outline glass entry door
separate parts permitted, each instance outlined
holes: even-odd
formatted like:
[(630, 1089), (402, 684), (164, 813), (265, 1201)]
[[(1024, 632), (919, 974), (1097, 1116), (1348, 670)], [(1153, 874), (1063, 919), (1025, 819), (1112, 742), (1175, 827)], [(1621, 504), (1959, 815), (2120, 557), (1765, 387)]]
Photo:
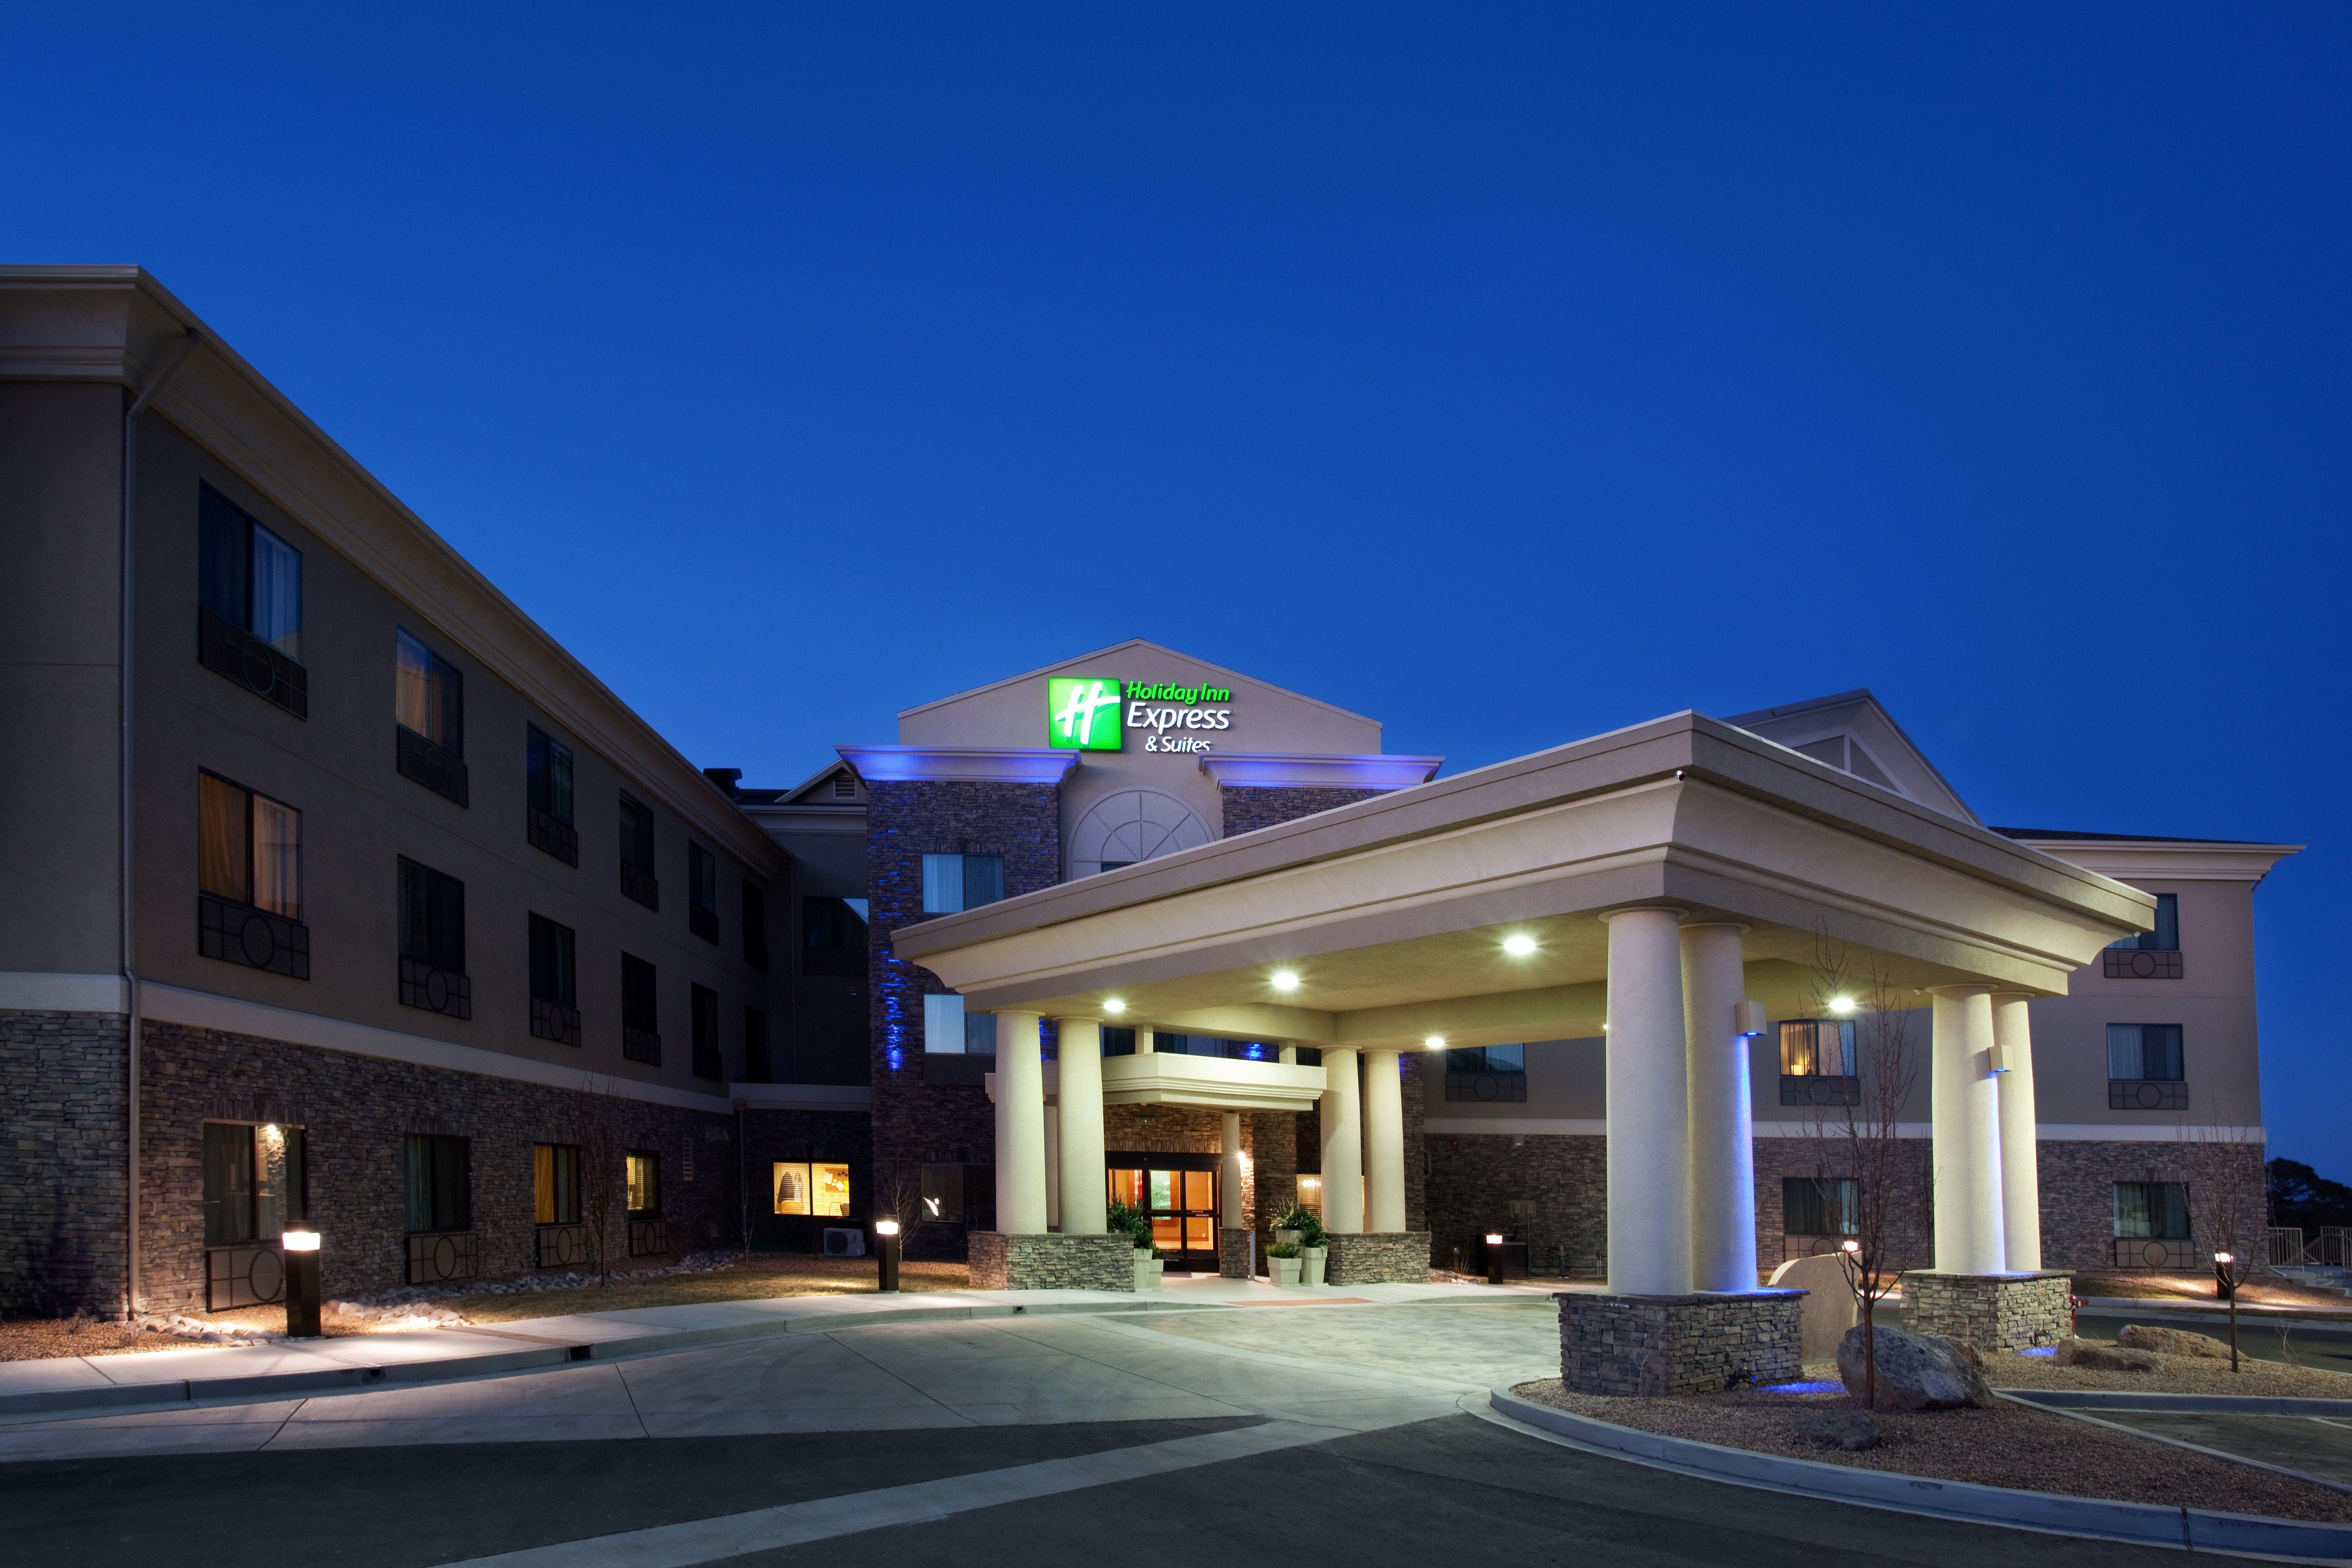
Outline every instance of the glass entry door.
[(1108, 1161), (1109, 1198), (1140, 1208), (1148, 1215), (1155, 1252), (1170, 1269), (1212, 1273), (1218, 1272), (1217, 1237), (1218, 1219), (1216, 1155), (1114, 1155)]

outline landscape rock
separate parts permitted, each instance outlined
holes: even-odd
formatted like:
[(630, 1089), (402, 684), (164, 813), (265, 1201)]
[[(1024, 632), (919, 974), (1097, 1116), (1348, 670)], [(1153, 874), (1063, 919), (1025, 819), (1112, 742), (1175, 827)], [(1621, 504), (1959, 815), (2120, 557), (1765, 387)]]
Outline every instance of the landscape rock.
[(1793, 1436), (1819, 1447), (1832, 1447), (1850, 1452), (1862, 1451), (1876, 1446), (1880, 1439), (1879, 1428), (1872, 1415), (1864, 1410), (1830, 1412), (1801, 1421), (1793, 1430)]
[[(1991, 1407), (1995, 1398), (1983, 1376), (1981, 1358), (1967, 1346), (1942, 1336), (1915, 1333), (1882, 1327), (1875, 1330), (1876, 1408), (1907, 1411)], [(1840, 1342), (1835, 1359), (1846, 1390), (1859, 1400), (1864, 1397), (1866, 1384), (1865, 1352), (1863, 1331), (1858, 1325)]]
[(2220, 1359), (2226, 1359), (2229, 1354), (2229, 1346), (2220, 1339), (2182, 1330), (2151, 1325), (2127, 1325), (2118, 1334), (2117, 1342), (2124, 1347), (2154, 1353)]
[(2072, 1337), (2059, 1343), (2054, 1359), (2057, 1364), (2092, 1369), (2133, 1372), (2155, 1372), (2161, 1369), (2157, 1356), (2146, 1351)]

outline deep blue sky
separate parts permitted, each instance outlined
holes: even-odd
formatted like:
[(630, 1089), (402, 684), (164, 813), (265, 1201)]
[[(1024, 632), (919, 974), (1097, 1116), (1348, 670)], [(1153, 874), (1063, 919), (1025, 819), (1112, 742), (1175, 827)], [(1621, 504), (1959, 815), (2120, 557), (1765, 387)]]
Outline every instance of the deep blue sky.
[(26, 11), (0, 51), (0, 258), (143, 263), (695, 760), (793, 783), (844, 740), (891, 740), (898, 708), (1139, 634), (1385, 720), (1389, 746), (1477, 764), (1688, 706), (1721, 714), (1867, 684), (1990, 822), (2310, 842), (2258, 894), (2273, 1149), (2351, 1177), (2342, 998), (2347, 687), (2338, 643), (2351, 472), (2351, 9), (2257, 7), (1219, 7), (1089, 5), (696, 8), (692, 18), (413, 6), (355, 21), (318, 8)]

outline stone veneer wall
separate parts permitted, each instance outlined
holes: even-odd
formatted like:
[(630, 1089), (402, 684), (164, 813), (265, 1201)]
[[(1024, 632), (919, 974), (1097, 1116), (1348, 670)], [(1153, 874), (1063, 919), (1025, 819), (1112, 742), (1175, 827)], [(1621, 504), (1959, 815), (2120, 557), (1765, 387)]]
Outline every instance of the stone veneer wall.
[(1318, 788), (1283, 786), (1255, 787), (1221, 784), (1222, 837), (1229, 837), (1369, 799), (1389, 792), (1371, 788)]
[[(455, 1134), (470, 1140), (472, 1215), (481, 1278), (524, 1274), (534, 1266), (533, 1144), (585, 1142), (595, 1121), (610, 1116), (622, 1148), (659, 1153), (663, 1212), (675, 1254), (740, 1243), (734, 1117), (427, 1067), (151, 1020), (142, 1027), (142, 1213), (144, 1298), (151, 1308), (201, 1309), (205, 1298), (202, 1125), (207, 1120), (296, 1122), (305, 1126), (310, 1217), (322, 1234), (322, 1285), (329, 1297), (406, 1283), (403, 1136), (412, 1132)], [(615, 1266), (646, 1266), (628, 1260), (618, 1198), (612, 1219)]]
[[(1218, 1233), (1219, 1272), (1221, 1277), (1231, 1279), (1250, 1279), (1254, 1273), (1251, 1243), (1255, 1233), (1250, 1227), (1220, 1227)], [(1255, 1260), (1262, 1268), (1265, 1255), (1261, 1247)]]
[(125, 1261), (122, 1242), (127, 1208), (126, 1018), (121, 1014), (0, 1011), (0, 1313), (61, 1315), (78, 1310), (110, 1316), (122, 1310)]
[(2186, 1142), (2050, 1141), (2039, 1144), (2038, 1172), (2042, 1210), (2042, 1264), (2047, 1268), (2106, 1270), (2114, 1268), (2113, 1188), (2117, 1182), (2179, 1182), (2190, 1184), (2193, 1272), (2210, 1271), (2210, 1254), (2221, 1246), (2207, 1203), (2199, 1196), (2210, 1163), (2225, 1168), (2237, 1193), (2235, 1251), (2258, 1257), (2267, 1219), (2263, 1144), (2200, 1145)]
[(993, 1231), (972, 1231), (969, 1237), (971, 1288), (981, 1289), (1071, 1289), (1131, 1292), (1135, 1289), (1134, 1259), (1138, 1251), (1125, 1234), (1065, 1236), (1057, 1233), (1004, 1234)]
[(1301, 1118), (1295, 1112), (1273, 1111), (1245, 1113), (1244, 1121), (1252, 1151), (1252, 1205), (1244, 1216), (1257, 1231), (1257, 1268), (1263, 1272), (1268, 1247), (1273, 1244), (1274, 1223), (1297, 1203), (1297, 1129)]
[[(872, 1154), (877, 1182), (889, 1184), (931, 1162), (993, 1164), (994, 1117), (979, 1079), (993, 1063), (958, 1056), (924, 1057), (922, 995), (951, 990), (927, 970), (896, 957), (889, 933), (922, 921), (922, 856), (928, 853), (992, 853), (1004, 856), (1007, 897), (1051, 887), (1060, 880), (1059, 795), (1050, 784), (867, 781), (866, 890), (869, 902), (869, 1002), (872, 1058)], [(954, 1254), (958, 1226), (927, 1226), (909, 1240), (909, 1255)]]
[(1336, 1286), (1391, 1282), (1426, 1283), (1429, 1279), (1430, 1237), (1427, 1232), (1327, 1234), (1326, 1282)]
[[(861, 1111), (749, 1110), (742, 1116), (745, 1171), (750, 1197), (750, 1221), (752, 1245), (797, 1251), (820, 1251), (826, 1226), (867, 1227), (871, 1218), (887, 1212), (891, 1194), (875, 1187), (870, 1119)], [(846, 1163), (850, 1174), (850, 1215), (842, 1217), (778, 1215), (773, 1211), (772, 1163)]]
[[(1785, 1245), (1784, 1178), (1811, 1179), (1850, 1174), (1853, 1163), (1835, 1122), (1829, 1122), (1822, 1136), (1755, 1138), (1753, 1144), (1758, 1264), (1763, 1277), (1790, 1257), (1805, 1255)], [(1932, 1262), (1932, 1147), (1927, 1139), (1903, 1139), (1897, 1146), (1908, 1192), (1889, 1215), (1888, 1241), (1891, 1256), (1898, 1266), (1926, 1267)], [(1797, 1120), (1799, 1108), (1789, 1107), (1779, 1112), (1790, 1121)]]
[(1969, 1276), (1918, 1270), (1903, 1275), (1904, 1327), (1911, 1331), (1943, 1335), (1994, 1355), (2057, 1343), (2071, 1332), (2070, 1279), (2063, 1272), (2026, 1275)]
[[(1531, 1271), (1541, 1275), (1604, 1275), (1606, 1253), (1606, 1181), (1605, 1138), (1576, 1135), (1437, 1135), (1427, 1137), (1430, 1226), (1436, 1266), (1452, 1268), (1458, 1249), (1465, 1268), (1475, 1269), (1483, 1236), (1494, 1228), (1529, 1244)], [(1534, 1204), (1532, 1215), (1513, 1215), (1513, 1202)]]
[(1717, 1392), (1746, 1384), (1785, 1381), (1800, 1375), (1801, 1290), (1760, 1290), (1753, 1293), (1645, 1296), (1559, 1293), (1562, 1380), (1574, 1392), (1601, 1395), (1651, 1396)]

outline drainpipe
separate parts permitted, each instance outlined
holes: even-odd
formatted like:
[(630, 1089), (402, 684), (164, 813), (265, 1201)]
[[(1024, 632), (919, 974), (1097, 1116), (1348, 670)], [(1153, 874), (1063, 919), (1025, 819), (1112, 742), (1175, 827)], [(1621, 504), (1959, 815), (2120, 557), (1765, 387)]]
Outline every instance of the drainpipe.
[(121, 503), (120, 640), (119, 901), (121, 964), (126, 988), (127, 1026), (126, 1266), (123, 1316), (127, 1321), (142, 1310), (140, 1230), (142, 1021), (141, 984), (133, 965), (133, 737), (135, 574), (135, 475), (137, 419), (197, 343), (197, 332), (189, 327), (124, 414), (121, 442)]

